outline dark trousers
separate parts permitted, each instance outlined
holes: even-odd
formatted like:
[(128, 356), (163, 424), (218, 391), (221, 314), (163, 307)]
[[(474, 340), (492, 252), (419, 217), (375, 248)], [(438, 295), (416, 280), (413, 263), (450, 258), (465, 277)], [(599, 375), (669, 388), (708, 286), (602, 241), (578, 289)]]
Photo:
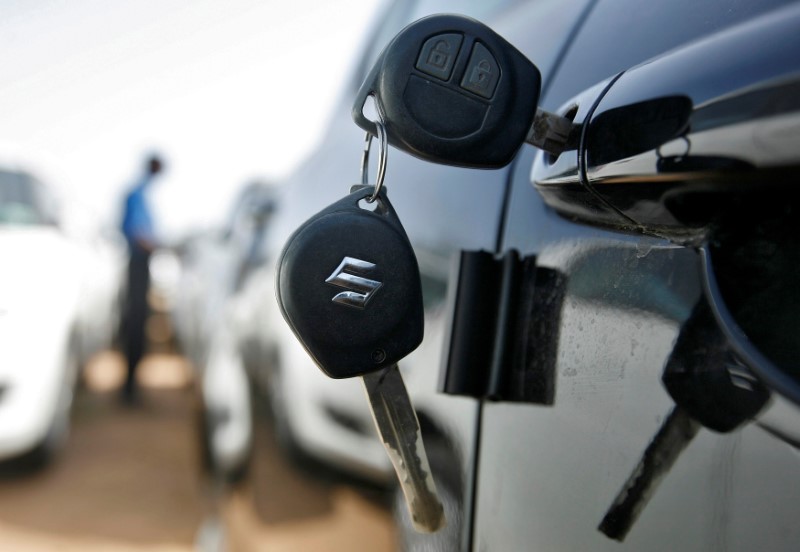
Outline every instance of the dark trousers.
[(149, 308), (147, 297), (150, 285), (149, 261), (150, 257), (149, 252), (136, 248), (131, 251), (128, 269), (127, 292), (123, 322), (124, 336), (124, 347), (127, 364), (127, 376), (123, 390), (125, 397), (132, 398), (136, 392), (136, 369), (145, 353), (146, 345), (146, 324), (149, 314)]

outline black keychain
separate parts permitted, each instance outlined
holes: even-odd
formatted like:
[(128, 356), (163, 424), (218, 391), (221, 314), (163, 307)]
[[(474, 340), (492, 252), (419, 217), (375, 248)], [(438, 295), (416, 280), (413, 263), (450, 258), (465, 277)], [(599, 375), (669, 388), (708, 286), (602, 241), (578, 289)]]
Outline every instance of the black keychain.
[(354, 192), (321, 211), (302, 225), (288, 241), (280, 260), (277, 284), (283, 315), (314, 360), (328, 376), (337, 379), (363, 375), (396, 363), (416, 348), (422, 342), (423, 314), (419, 271), (413, 251), (403, 228), (383, 189), (375, 197), (375, 211), (364, 210), (358, 203), (372, 197), (373, 188), (358, 186)]
[(365, 184), (372, 135), (367, 133), (362, 164), (362, 185), (352, 187), (350, 194), (311, 217), (288, 239), (278, 263), (276, 290), (282, 314), (306, 350), (326, 375), (336, 379), (362, 376), (377, 429), (398, 476), (415, 528), (422, 532), (434, 532), (445, 525), (444, 512), (435, 487), (421, 437), (419, 423), (396, 363), (418, 347), (422, 340), (424, 325), (422, 296), (419, 269), (411, 244), (382, 186), (385, 176), (388, 141), (382, 122), (376, 122), (376, 128), (381, 147), (377, 182), (374, 187)]

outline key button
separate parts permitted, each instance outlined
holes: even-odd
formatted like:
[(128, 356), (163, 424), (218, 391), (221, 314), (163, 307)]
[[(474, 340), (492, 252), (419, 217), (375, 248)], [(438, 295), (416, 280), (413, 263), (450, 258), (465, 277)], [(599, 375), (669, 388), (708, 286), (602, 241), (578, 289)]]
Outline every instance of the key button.
[(461, 84), (462, 88), (490, 100), (494, 93), (500, 76), (500, 68), (495, 58), (483, 44), (476, 42), (472, 50)]
[(461, 34), (454, 33), (438, 34), (430, 38), (424, 43), (416, 64), (416, 68), (421, 71), (447, 82), (451, 75), (456, 57), (460, 49), (463, 38)]

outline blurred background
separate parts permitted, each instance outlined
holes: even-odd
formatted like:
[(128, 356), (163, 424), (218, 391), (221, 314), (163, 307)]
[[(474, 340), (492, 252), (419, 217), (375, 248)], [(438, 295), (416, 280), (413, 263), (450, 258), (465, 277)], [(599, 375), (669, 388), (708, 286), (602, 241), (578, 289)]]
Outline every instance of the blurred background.
[(182, 0), (105, 1), (8, 0), (0, 5), (0, 38), (4, 54), (0, 62), (0, 160), (28, 168), (58, 191), (85, 205), (105, 221), (116, 225), (122, 195), (146, 152), (157, 148), (169, 162), (168, 183), (153, 191), (153, 202), (162, 231), (175, 238), (191, 229), (220, 221), (242, 183), (258, 177), (273, 181), (289, 173), (319, 138), (345, 79), (349, 75), (368, 23), (374, 18), (379, 0), (345, 0), (334, 3), (312, 0), (288, 2), (236, 0), (226, 3)]
[[(253, 296), (271, 295), (271, 280), (257, 272), (268, 250), (263, 244), (280, 199), (279, 184), (302, 164), (318, 143), (367, 40), (368, 30), (384, 8), (379, 0), (211, 1), (8, 0), (0, 4), (0, 247), (4, 267), (0, 273), (0, 544), (12, 550), (390, 550), (395, 542), (385, 462), (368, 477), (354, 477), (302, 453), (282, 424), (274, 424), (277, 398), (253, 384), (247, 363), (270, 356), (259, 343), (263, 314)], [(135, 373), (136, 401), (121, 394), (126, 381), (136, 280), (130, 270), (137, 229), (153, 234), (146, 248), (149, 277), (143, 326), (147, 342)], [(149, 178), (145, 221), (130, 194)], [(154, 174), (147, 171), (147, 159), (156, 155), (163, 166)], [(360, 151), (352, 151), (353, 174), (357, 174)], [(351, 182), (331, 182), (344, 193)], [(134, 222), (122, 232), (123, 217)]]

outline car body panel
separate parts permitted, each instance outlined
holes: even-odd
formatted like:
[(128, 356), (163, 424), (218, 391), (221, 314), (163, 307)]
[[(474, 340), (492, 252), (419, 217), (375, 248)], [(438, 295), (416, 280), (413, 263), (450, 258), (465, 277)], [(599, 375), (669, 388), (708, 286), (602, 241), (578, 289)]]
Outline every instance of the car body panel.
[(70, 358), (72, 342), (78, 316), (82, 274), (73, 262), (78, 249), (54, 227), (49, 226), (0, 227), (0, 257), (7, 259), (0, 277), (0, 344), (0, 383), (4, 388), (0, 404), (0, 458), (11, 458), (28, 452), (43, 440), (57, 417), (69, 415), (62, 410), (61, 400), (64, 393), (71, 395), (77, 374), (76, 367)]
[[(556, 214), (531, 185), (530, 174), (540, 174), (544, 157), (525, 147), (516, 160), (501, 250), (515, 249), (523, 256), (537, 255), (537, 264), (560, 271), (568, 283), (560, 316), (552, 320), (548, 338), (557, 342), (556, 395), (553, 406), (485, 402), (483, 406), (473, 545), (474, 550), (708, 550), (793, 549), (800, 535), (793, 519), (800, 495), (794, 482), (800, 469), (797, 449), (753, 424), (723, 435), (703, 429), (674, 464), (622, 545), (602, 535), (597, 528), (614, 499), (674, 404), (660, 380), (680, 328), (702, 291), (701, 255), (693, 249), (678, 247), (664, 239), (582, 225), (583, 213), (574, 212), (574, 221)], [(642, 3), (622, 1), (596, 3), (557, 69), (553, 81), (545, 84), (542, 106), (549, 109), (565, 108), (578, 96), (591, 105), (614, 76), (653, 57), (780, 7), (785, 2), (686, 2)], [(796, 407), (784, 405), (791, 419)]]
[[(245, 474), (252, 450), (253, 428), (251, 401), (251, 387), (246, 368), (245, 351), (241, 345), (245, 338), (243, 321), (250, 322), (241, 311), (248, 303), (246, 283), (263, 263), (261, 244), (270, 230), (271, 217), (275, 207), (275, 192), (271, 185), (255, 182), (242, 188), (234, 204), (226, 226), (222, 229), (194, 236), (181, 245), (175, 273), (181, 273), (176, 285), (165, 286), (174, 291), (174, 307), (171, 312), (179, 344), (192, 362), (198, 376), (201, 414), (201, 437), (213, 475), (234, 480)], [(151, 272), (156, 272), (154, 262), (151, 258)]]

